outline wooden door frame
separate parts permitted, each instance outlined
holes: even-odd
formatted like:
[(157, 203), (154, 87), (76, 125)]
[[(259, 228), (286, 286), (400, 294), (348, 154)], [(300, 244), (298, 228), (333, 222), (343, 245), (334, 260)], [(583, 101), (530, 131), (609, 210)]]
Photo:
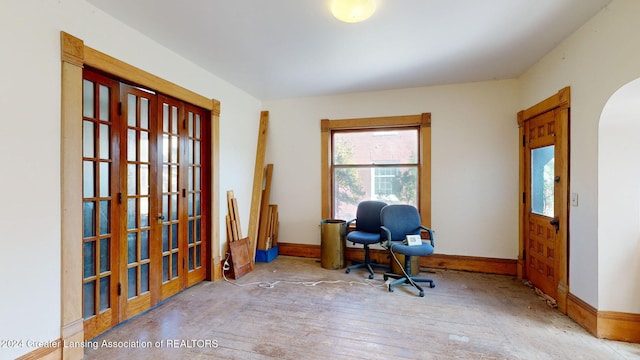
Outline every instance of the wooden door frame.
[(557, 300), (558, 310), (565, 314), (567, 313), (567, 299), (569, 292), (568, 256), (569, 252), (569, 208), (568, 204), (569, 194), (569, 129), (570, 101), (570, 87), (566, 87), (539, 103), (525, 110), (518, 112), (519, 139), (523, 142), (519, 152), (519, 192), (523, 198), (519, 199), (519, 243), (517, 272), (518, 278), (522, 279), (525, 275), (525, 230), (524, 222), (528, 211), (524, 199), (526, 171), (524, 145), (526, 121), (548, 111), (554, 110), (559, 112), (555, 127), (557, 152), (563, 154), (567, 156), (555, 159), (556, 173), (567, 174), (556, 186), (556, 191), (554, 192), (555, 202), (559, 207), (559, 212), (560, 227), (556, 237), (557, 245)]
[[(86, 66), (109, 73), (121, 79), (149, 88), (211, 111), (211, 128), (210, 141), (211, 147), (210, 162), (211, 199), (210, 210), (211, 222), (206, 263), (208, 280), (219, 280), (222, 276), (219, 231), (219, 126), (220, 104), (219, 100), (207, 98), (105, 54), (86, 46), (82, 40), (67, 33), (61, 32), (61, 200), (61, 319), (60, 340), (67, 343), (73, 342), (80, 343), (84, 341), (82, 305), (82, 280), (83, 261), (82, 247), (78, 245), (78, 239), (82, 239), (82, 193), (82, 158), (77, 155), (82, 153), (82, 68)], [(80, 347), (62, 348), (62, 358), (83, 358), (83, 349)]]

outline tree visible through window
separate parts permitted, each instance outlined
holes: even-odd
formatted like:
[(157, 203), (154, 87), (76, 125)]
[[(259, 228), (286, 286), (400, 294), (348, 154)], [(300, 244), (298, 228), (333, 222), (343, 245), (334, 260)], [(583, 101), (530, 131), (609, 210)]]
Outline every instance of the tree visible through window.
[(419, 164), (417, 155), (418, 151), (419, 127), (404, 128), (380, 131), (382, 129), (333, 131), (332, 171), (333, 181), (333, 214), (335, 218), (347, 219), (355, 217), (357, 205), (361, 201), (371, 199), (384, 201), (390, 204), (395, 203), (404, 203), (418, 206), (418, 181), (417, 177)]

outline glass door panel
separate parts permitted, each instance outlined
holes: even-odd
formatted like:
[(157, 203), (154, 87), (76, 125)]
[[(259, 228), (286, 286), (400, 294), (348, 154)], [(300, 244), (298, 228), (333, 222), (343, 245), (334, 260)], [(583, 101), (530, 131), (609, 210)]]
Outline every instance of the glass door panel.
[(187, 174), (188, 178), (186, 191), (187, 203), (187, 254), (188, 286), (204, 279), (205, 275), (203, 260), (205, 256), (204, 236), (205, 232), (205, 225), (202, 219), (203, 215), (201, 199), (203, 198), (203, 164), (202, 160), (203, 138), (204, 133), (203, 129), (205, 112), (195, 107), (187, 106), (187, 154), (188, 152), (187, 165), (188, 169)]
[(182, 266), (180, 266), (182, 255), (180, 244), (181, 219), (178, 215), (182, 210), (179, 181), (182, 181), (181, 152), (179, 128), (182, 128), (180, 119), (182, 111), (180, 102), (162, 96), (160, 100), (161, 132), (161, 154), (162, 172), (160, 181), (162, 213), (158, 217), (158, 222), (162, 228), (162, 298), (164, 299), (177, 293), (183, 286), (181, 279), (182, 273)]
[(118, 234), (111, 231), (118, 228), (117, 216), (113, 215), (114, 185), (110, 180), (112, 176), (118, 177), (118, 169), (113, 166), (118, 160), (110, 149), (117, 140), (114, 135), (112, 117), (114, 116), (117, 102), (117, 84), (112, 80), (86, 71), (83, 82), (83, 142), (82, 146), (83, 166), (83, 313), (85, 333), (88, 338), (92, 337), (116, 324), (118, 319), (117, 282), (118, 277), (117, 250), (112, 244), (117, 244)]
[(554, 193), (555, 163), (554, 158), (555, 146), (552, 145), (543, 147), (531, 149), (531, 211), (536, 214), (554, 218)]
[(152, 114), (151, 104), (155, 97), (153, 94), (121, 84), (121, 96), (126, 99), (121, 103), (126, 104), (123, 110), (123, 115), (127, 118), (126, 128), (123, 132), (127, 138), (122, 153), (126, 154), (124, 161), (127, 175), (123, 178), (126, 182), (126, 209), (127, 224), (124, 230), (126, 240), (123, 245), (126, 249), (126, 255), (123, 267), (126, 278), (122, 280), (125, 307), (124, 318), (128, 318), (150, 307), (152, 302), (151, 291), (153, 281), (152, 260), (150, 245), (152, 229), (150, 217), (152, 200), (152, 194), (149, 171), (154, 168), (150, 156), (153, 146), (151, 141), (152, 133), (150, 114)]

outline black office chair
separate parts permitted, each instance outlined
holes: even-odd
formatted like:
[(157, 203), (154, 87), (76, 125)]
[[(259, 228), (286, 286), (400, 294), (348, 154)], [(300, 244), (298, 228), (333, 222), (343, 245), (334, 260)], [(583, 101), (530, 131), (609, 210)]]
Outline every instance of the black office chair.
[(384, 265), (371, 262), (370, 259), (369, 245), (382, 242), (381, 231), (380, 210), (388, 204), (380, 201), (368, 200), (359, 203), (357, 207), (356, 218), (347, 222), (347, 229), (355, 220), (355, 230), (348, 233), (345, 239), (355, 244), (363, 244), (364, 248), (364, 262), (349, 266), (345, 272), (348, 273), (353, 269), (365, 267), (370, 271), (369, 279), (374, 279), (373, 267), (389, 268)]
[[(433, 231), (425, 226), (421, 225), (421, 219), (418, 210), (412, 205), (398, 205), (388, 205), (381, 210), (381, 221), (384, 239), (386, 240), (386, 247), (391, 251), (392, 257), (391, 261), (397, 261), (395, 254), (402, 254), (405, 258), (402, 275), (386, 273), (383, 276), (386, 282), (389, 278), (396, 279), (388, 284), (389, 291), (393, 293), (393, 287), (400, 284), (409, 284), (419, 290), (419, 296), (424, 297), (424, 290), (416, 283), (421, 282), (427, 282), (430, 288), (436, 287), (432, 279), (413, 277), (411, 270), (411, 258), (414, 256), (423, 256), (432, 254), (434, 251), (434, 242)], [(419, 245), (408, 245), (404, 242), (408, 235), (421, 235), (421, 230), (425, 230), (429, 235), (429, 241), (425, 241), (421, 240)]]

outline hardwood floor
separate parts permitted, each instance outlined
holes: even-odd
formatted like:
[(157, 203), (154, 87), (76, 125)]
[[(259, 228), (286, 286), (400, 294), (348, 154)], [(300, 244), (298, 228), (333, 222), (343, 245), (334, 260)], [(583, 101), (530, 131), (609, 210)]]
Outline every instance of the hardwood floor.
[(640, 359), (640, 345), (596, 339), (567, 317), (550, 307), (529, 288), (513, 277), (451, 271), (437, 271), (430, 276), (437, 282), (435, 289), (425, 288), (425, 298), (419, 298), (415, 289), (404, 285), (389, 293), (380, 275), (369, 281), (366, 272), (359, 268), (346, 275), (343, 270), (323, 270), (317, 260), (280, 256), (270, 263), (257, 263), (255, 270), (236, 281), (241, 287), (225, 281), (200, 283), (164, 302), (154, 309), (122, 324), (87, 343), (85, 359), (437, 359)]

